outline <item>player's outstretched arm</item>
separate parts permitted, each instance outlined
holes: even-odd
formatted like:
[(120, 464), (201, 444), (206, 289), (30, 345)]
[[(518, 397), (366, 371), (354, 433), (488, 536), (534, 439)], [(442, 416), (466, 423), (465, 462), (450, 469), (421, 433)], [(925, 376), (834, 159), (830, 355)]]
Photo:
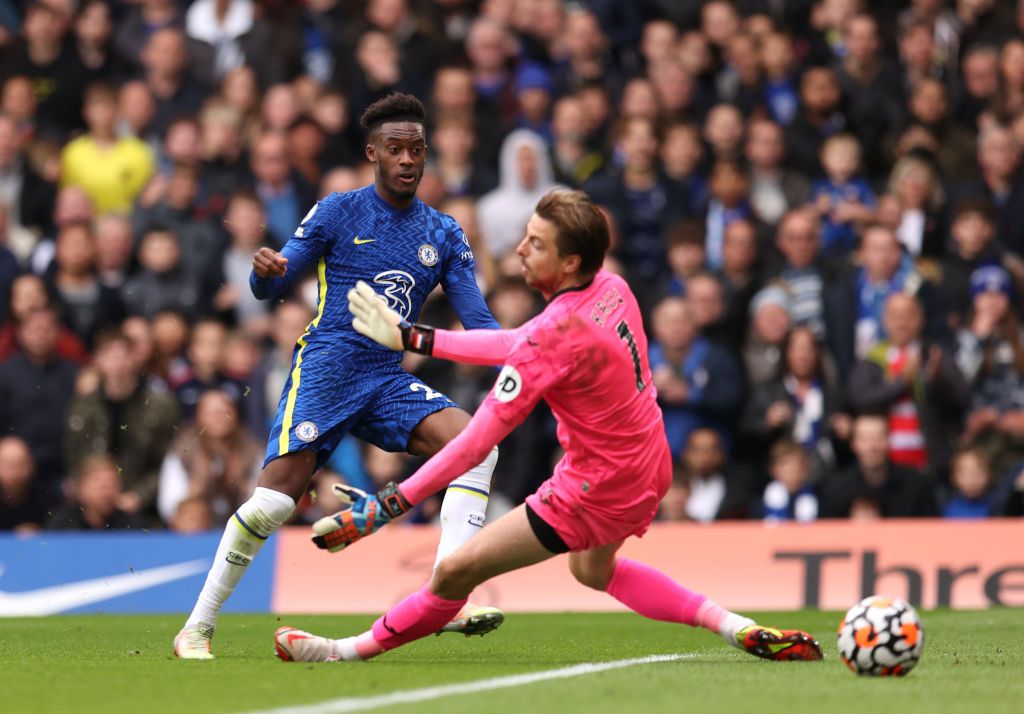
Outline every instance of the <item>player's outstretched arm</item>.
[(465, 363), (499, 366), (503, 364), (519, 335), (517, 330), (470, 330), (462, 332), (439, 330), (426, 325), (409, 323), (387, 305), (385, 300), (362, 280), (348, 294), (349, 308), (354, 317), (353, 326), (358, 332), (391, 349), (404, 350)]

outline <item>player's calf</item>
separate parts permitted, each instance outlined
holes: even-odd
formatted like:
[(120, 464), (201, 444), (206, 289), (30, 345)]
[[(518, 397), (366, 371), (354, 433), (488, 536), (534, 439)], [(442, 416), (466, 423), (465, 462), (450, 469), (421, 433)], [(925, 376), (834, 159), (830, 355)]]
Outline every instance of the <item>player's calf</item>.
[(317, 547), (333, 552), (337, 552), (374, 532), (394, 519), (411, 509), (411, 505), (400, 492), (396, 484), (390, 482), (376, 494), (368, 494), (360, 489), (340, 484), (331, 487), (342, 501), (350, 503), (349, 507), (334, 514), (320, 519), (313, 524), (313, 542)]

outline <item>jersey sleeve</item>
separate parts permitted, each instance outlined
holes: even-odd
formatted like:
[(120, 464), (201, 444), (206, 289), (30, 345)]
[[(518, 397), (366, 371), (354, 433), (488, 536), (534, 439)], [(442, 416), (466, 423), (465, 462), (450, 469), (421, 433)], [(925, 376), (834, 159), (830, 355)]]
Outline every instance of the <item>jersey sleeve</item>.
[(432, 357), (464, 363), (496, 366), (505, 364), (507, 357), (520, 336), (521, 330), (471, 330), (463, 331), (435, 330)]
[(497, 329), (499, 325), (491, 313), (476, 282), (475, 261), (467, 236), (454, 220), (446, 216), (446, 252), (441, 281), (442, 288), (450, 301), (464, 327), (468, 330), (479, 329)]
[(284, 292), (304, 273), (308, 266), (315, 263), (328, 249), (340, 194), (332, 194), (313, 206), (280, 252), (288, 261), (285, 275), (274, 278), (259, 278), (254, 272), (250, 272), (250, 287), (253, 294), (257, 299), (275, 298)]

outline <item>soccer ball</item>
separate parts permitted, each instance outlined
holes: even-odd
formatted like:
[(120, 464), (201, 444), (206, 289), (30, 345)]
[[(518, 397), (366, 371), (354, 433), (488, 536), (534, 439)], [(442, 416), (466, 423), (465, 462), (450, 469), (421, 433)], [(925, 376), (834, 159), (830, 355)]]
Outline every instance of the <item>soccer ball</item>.
[(884, 676), (904, 676), (916, 665), (922, 655), (924, 644), (924, 633), (918, 613), (912, 606), (901, 600), (875, 595), (864, 599), (855, 605), (847, 612), (838, 629), (838, 648), (841, 659), (852, 672), (861, 675)]

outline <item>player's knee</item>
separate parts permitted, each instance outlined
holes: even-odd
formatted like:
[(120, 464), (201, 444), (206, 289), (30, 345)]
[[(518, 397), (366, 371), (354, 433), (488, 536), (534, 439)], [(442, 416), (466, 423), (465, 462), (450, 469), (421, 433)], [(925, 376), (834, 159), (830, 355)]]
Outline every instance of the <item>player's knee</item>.
[(434, 570), (431, 582), (431, 590), (440, 597), (446, 599), (461, 599), (468, 596), (477, 583), (474, 579), (474, 567), (470, 561), (457, 557), (457, 553), (441, 561)]
[(611, 568), (604, 563), (600, 563), (584, 558), (572, 558), (569, 563), (571, 572), (578, 582), (590, 588), (600, 591), (605, 591), (611, 579)]

